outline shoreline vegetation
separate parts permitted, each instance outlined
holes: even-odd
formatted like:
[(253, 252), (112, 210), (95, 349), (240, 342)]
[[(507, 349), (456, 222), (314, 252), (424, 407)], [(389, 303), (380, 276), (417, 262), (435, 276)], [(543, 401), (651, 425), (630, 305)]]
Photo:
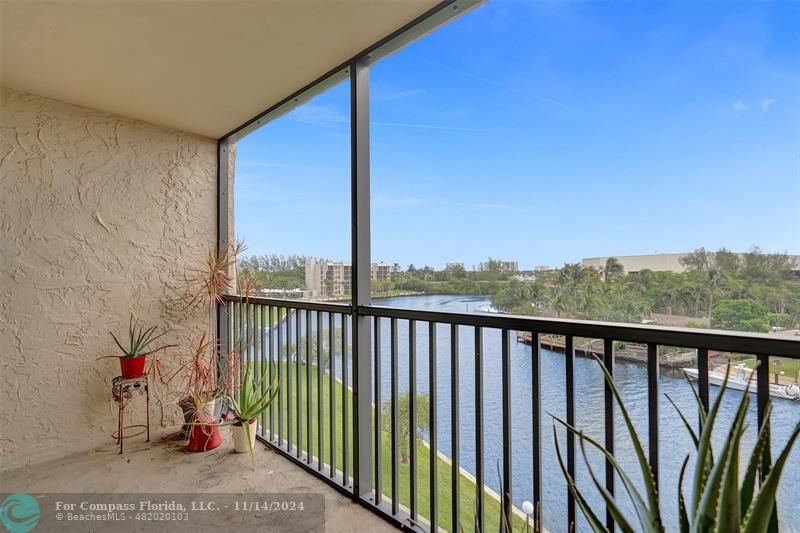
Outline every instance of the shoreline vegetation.
[[(680, 260), (686, 270), (680, 273), (644, 270), (627, 273), (616, 258), (610, 257), (602, 268), (588, 267), (577, 262), (547, 271), (509, 271), (506, 263), (489, 259), (482, 270), (467, 270), (459, 266), (437, 271), (428, 265), (420, 268), (412, 264), (403, 269), (397, 263), (389, 280), (372, 280), (372, 297), (376, 299), (418, 295), (462, 295), (489, 296), (494, 307), (503, 312), (512, 314), (632, 323), (667, 323), (691, 327), (708, 327), (739, 331), (766, 332), (777, 329), (792, 330), (800, 328), (800, 280), (793, 259), (786, 254), (768, 254), (755, 247), (742, 255), (721, 249), (714, 252), (699, 248)], [(249, 279), (257, 292), (262, 289), (305, 289), (305, 256), (273, 256), (251, 256), (240, 261), (238, 274)]]

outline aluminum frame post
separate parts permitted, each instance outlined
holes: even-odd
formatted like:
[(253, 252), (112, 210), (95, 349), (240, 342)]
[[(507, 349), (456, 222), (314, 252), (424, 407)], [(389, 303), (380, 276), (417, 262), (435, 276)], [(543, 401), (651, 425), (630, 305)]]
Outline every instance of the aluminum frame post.
[(371, 252), (370, 247), (370, 171), (369, 148), (369, 72), (368, 59), (352, 60), (349, 69), (350, 78), (351, 136), (351, 236), (352, 270), (351, 278), (352, 294), (352, 336), (354, 408), (353, 433), (353, 492), (356, 497), (367, 498), (371, 496), (373, 480), (372, 447), (373, 431), (371, 384), (372, 380), (372, 366), (370, 317), (359, 314), (359, 307), (370, 305)]
[[(232, 192), (231, 181), (235, 159), (234, 141), (225, 139), (218, 142), (218, 210), (217, 233), (217, 252), (221, 253), (229, 249), (230, 229), (230, 216), (232, 212)], [(227, 303), (218, 303), (217, 308), (217, 347), (219, 360), (218, 371), (227, 372), (228, 365), (227, 354), (229, 342)]]

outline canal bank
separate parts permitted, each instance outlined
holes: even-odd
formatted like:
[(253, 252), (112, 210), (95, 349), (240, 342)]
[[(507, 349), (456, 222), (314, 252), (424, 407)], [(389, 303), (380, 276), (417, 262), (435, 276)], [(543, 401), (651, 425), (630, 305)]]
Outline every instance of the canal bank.
[[(693, 349), (684, 351), (666, 352), (659, 353), (659, 360), (660, 366), (677, 370), (695, 364), (697, 355)], [(643, 365), (647, 365), (647, 346), (638, 344), (622, 343), (622, 346), (615, 347), (614, 354), (616, 360), (630, 362)], [(600, 339), (576, 339), (574, 347), (576, 355), (586, 357), (594, 356), (602, 357), (604, 340)], [(540, 346), (551, 351), (563, 354), (566, 349), (564, 342), (557, 337), (547, 336), (540, 336)], [(528, 332), (517, 332), (517, 341), (527, 345), (531, 345), (532, 334)], [(717, 351), (709, 354), (712, 359), (717, 355)]]

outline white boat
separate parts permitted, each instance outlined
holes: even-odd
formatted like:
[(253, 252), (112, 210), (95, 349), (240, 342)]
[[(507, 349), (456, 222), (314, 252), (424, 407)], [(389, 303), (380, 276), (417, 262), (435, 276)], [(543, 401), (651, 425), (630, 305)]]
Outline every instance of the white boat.
[[(739, 363), (730, 372), (728, 379), (728, 388), (753, 393), (757, 393), (757, 383), (754, 375), (751, 380), (750, 377), (754, 370), (746, 368), (745, 364)], [(770, 382), (769, 387), (770, 396), (788, 400), (800, 400), (800, 386), (795, 384), (781, 385)], [(725, 379), (725, 372), (710, 370), (708, 373), (709, 384), (721, 387)], [(683, 368), (682, 370), (691, 378), (695, 380), (699, 379), (699, 371), (695, 368)]]

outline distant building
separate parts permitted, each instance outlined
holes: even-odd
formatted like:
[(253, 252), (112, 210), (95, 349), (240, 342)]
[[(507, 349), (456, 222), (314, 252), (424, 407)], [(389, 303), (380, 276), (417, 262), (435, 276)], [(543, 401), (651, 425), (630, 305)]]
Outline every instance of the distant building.
[(305, 267), (305, 280), (306, 288), (310, 293), (310, 297), (336, 297), (351, 293), (352, 279), (352, 268), (349, 263), (339, 262), (318, 261), (311, 259), (307, 259)]
[(534, 272), (540, 272), (538, 273), (544, 272), (548, 272), (554, 270), (548, 265), (535, 265), (533, 269)]
[(447, 262), (445, 268), (446, 271), (461, 271), (465, 269), (464, 264), (463, 262)]
[[(678, 253), (674, 254), (657, 254), (625, 256), (617, 256), (586, 258), (582, 259), (582, 265), (587, 267), (604, 268), (607, 260), (611, 257), (615, 257), (623, 267), (626, 273), (636, 273), (642, 270), (660, 271), (681, 273), (686, 271), (686, 267), (681, 263), (681, 259), (690, 254), (686, 253)], [(800, 256), (788, 256), (795, 260), (794, 272), (800, 272)]]
[(600, 269), (604, 268), (609, 257), (615, 257), (623, 267), (626, 273), (631, 272), (635, 273), (643, 270), (676, 272), (680, 273), (686, 270), (679, 260), (688, 254), (680, 254), (659, 254), (627, 256), (617, 256), (586, 258), (582, 259), (582, 265), (586, 267), (594, 267)]
[(493, 260), (490, 262), (481, 262), (479, 265), (479, 271), (489, 271), (493, 270), (507, 273), (511, 273), (518, 272), (519, 270), (518, 262), (514, 261), (509, 261)]
[[(350, 263), (340, 262), (321, 261), (308, 259), (305, 266), (305, 282), (309, 297), (313, 298), (322, 297), (338, 297), (351, 294), (352, 284), (352, 267)], [(370, 279), (383, 281), (390, 279), (397, 270), (392, 264), (382, 263), (371, 263)]]
[(267, 298), (286, 299), (306, 299), (311, 297), (310, 291), (306, 289), (301, 289), (297, 288), (293, 289), (283, 289), (265, 288), (258, 291), (260, 295)]

